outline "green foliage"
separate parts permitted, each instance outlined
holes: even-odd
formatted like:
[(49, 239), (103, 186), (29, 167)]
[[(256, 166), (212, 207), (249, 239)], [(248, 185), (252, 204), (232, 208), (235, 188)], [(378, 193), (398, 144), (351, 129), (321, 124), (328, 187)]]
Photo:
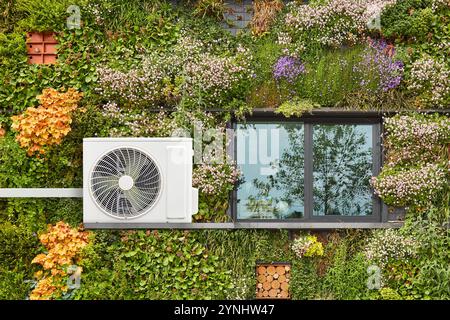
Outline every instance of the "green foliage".
[(280, 106), (283, 102), (281, 95), (279, 91), (278, 87), (274, 81), (269, 81), (258, 86), (254, 86), (251, 91), (247, 98), (248, 105), (252, 108), (276, 108)]
[(372, 179), (372, 184), (376, 192), (386, 204), (397, 206), (403, 206), (417, 204), (425, 205), (434, 202), (439, 203), (441, 199), (441, 194), (445, 192), (448, 180), (447, 160), (448, 154), (448, 144), (450, 140), (450, 122), (447, 116), (436, 114), (425, 115), (421, 114), (413, 114), (409, 115), (398, 115), (384, 120), (386, 131), (385, 141), (386, 163), (379, 175)]
[[(168, 136), (176, 125), (191, 130), (195, 116), (190, 112), (201, 107), (227, 110), (206, 120), (208, 129), (229, 120), (232, 114), (242, 118), (253, 108), (270, 106), (286, 117), (297, 117), (320, 106), (369, 110), (420, 108), (428, 105), (418, 102), (417, 95), (427, 97), (444, 82), (450, 61), (450, 54), (444, 44), (450, 41), (450, 8), (431, 0), (401, 0), (383, 11), (381, 34), (396, 43), (396, 59), (405, 62), (406, 84), (414, 77), (412, 65), (425, 56), (442, 63), (441, 82), (435, 82), (435, 72), (431, 72), (430, 83), (417, 90), (401, 84), (396, 90), (374, 93), (379, 80), (376, 69), (355, 72), (367, 49), (360, 37), (362, 33), (353, 20), (328, 6), (331, 17), (322, 29), (319, 16), (308, 30), (285, 25), (285, 10), (271, 33), (254, 39), (248, 32), (233, 38), (218, 22), (223, 16), (224, 2), (220, 0), (190, 1), (196, 8), (174, 7), (168, 1), (112, 0), (3, 0), (0, 4), (0, 123), (7, 135), (0, 137), (0, 187), (82, 187), (82, 139), (86, 137), (119, 135), (134, 136)], [(421, 244), (416, 258), (405, 261), (390, 260), (383, 271), (386, 282), (380, 291), (367, 291), (367, 266), (362, 245), (371, 234), (364, 231), (332, 233), (324, 244), (324, 255), (313, 259), (297, 259), (292, 251), (288, 231), (249, 230), (186, 232), (177, 231), (147, 232), (96, 231), (94, 243), (84, 252), (82, 286), (71, 299), (191, 299), (254, 298), (255, 288), (254, 276), (256, 261), (289, 261), (292, 265), (290, 288), (293, 299), (446, 299), (450, 298), (449, 235), (447, 226), (449, 215), (449, 191), (446, 184), (433, 194), (434, 207), (428, 200), (409, 208), (407, 225), (401, 232), (415, 239)], [(0, 299), (25, 299), (34, 268), (30, 262), (40, 248), (35, 234), (45, 230), (47, 223), (65, 221), (76, 227), (82, 220), (82, 202), (78, 199), (0, 199)], [(11, 116), (37, 104), (36, 96), (48, 87), (59, 89), (72, 87), (83, 92), (87, 112), (74, 117), (71, 131), (61, 144), (50, 149), (43, 159), (31, 158), (18, 145), (9, 127)], [(118, 101), (118, 112), (114, 115), (105, 111), (103, 105), (114, 98), (98, 94), (99, 68), (107, 66), (124, 72), (140, 66), (149, 55), (154, 55), (167, 73), (161, 81), (163, 98), (154, 103), (132, 103), (128, 100)], [(417, 135), (425, 127), (444, 118), (421, 121), (418, 117), (404, 127), (397, 126), (407, 137), (385, 139), (385, 146), (391, 149), (386, 161), (408, 169), (421, 163), (444, 162), (447, 158), (448, 131), (443, 125), (436, 141)], [(27, 63), (25, 31), (56, 31), (58, 42), (58, 62), (53, 65), (31, 65)], [(197, 219), (204, 221), (225, 221), (231, 184), (222, 184), (216, 195), (201, 194)], [(274, 65), (282, 55), (291, 55), (304, 62), (307, 72), (291, 85), (280, 84), (273, 79)], [(81, 9), (81, 29), (67, 30), (68, 5), (78, 5)], [(225, 91), (227, 70), (246, 65), (246, 74)], [(218, 98), (205, 89), (219, 72), (214, 67), (224, 65)], [(177, 112), (149, 115), (151, 109), (174, 108)], [(185, 92), (186, 84), (202, 73), (206, 74), (191, 86), (191, 96)], [(382, 175), (392, 178), (399, 170), (386, 168)], [(193, 61), (193, 72), (186, 78), (186, 61)], [(319, 0), (310, 2), (316, 7), (331, 2)], [(368, 91), (361, 87), (361, 79), (370, 83)], [(187, 39), (200, 41), (198, 46), (191, 46)], [(359, 164), (354, 172), (362, 172), (365, 167)]]
[[(231, 279), (229, 271), (222, 267), (219, 257), (205, 247), (196, 237), (195, 233), (176, 231), (140, 231), (138, 232), (123, 232), (120, 240), (105, 248), (105, 244), (97, 240), (93, 247), (100, 246), (99, 251), (104, 250), (110, 253), (107, 257), (87, 254), (83, 266), (85, 271), (83, 287), (76, 294), (76, 298), (101, 299), (121, 298), (132, 299), (209, 299), (224, 298), (227, 290), (231, 288)], [(113, 288), (116, 293), (105, 292)], [(108, 256), (112, 259), (105, 260)]]
[(225, 12), (226, 12), (227, 8), (225, 4), (224, 0), (198, 0), (195, 5), (194, 11), (194, 15), (201, 18), (205, 18), (207, 16), (212, 17), (218, 21), (223, 20)]
[(230, 219), (228, 213), (227, 215), (227, 210), (229, 206), (229, 201), (228, 197), (222, 194), (219, 196), (203, 195), (199, 197), (199, 210), (197, 214), (192, 217), (197, 221), (210, 222), (226, 222)]
[(30, 266), (31, 261), (37, 253), (38, 247), (38, 240), (36, 234), (32, 232), (23, 225), (18, 226), (7, 222), (0, 222), (0, 256), (2, 257), (0, 260), (0, 300), (7, 299), (24, 299), (29, 291), (30, 285), (25, 281), (31, 279), (32, 269)]
[(321, 279), (317, 271), (316, 262), (306, 259), (301, 262), (297, 261), (294, 262), (292, 267), (292, 277), (290, 283), (290, 291), (293, 299), (303, 300), (316, 299), (322, 298), (320, 293)]
[(350, 300), (367, 298), (368, 291), (367, 286), (368, 273), (367, 272), (368, 263), (362, 253), (358, 253), (354, 255), (349, 254), (347, 245), (345, 242), (337, 248), (332, 265), (328, 270), (324, 280), (324, 286), (323, 288), (325, 296), (328, 296), (334, 299), (341, 299)]
[(434, 207), (430, 208), (421, 215), (417, 217), (411, 217), (406, 229), (421, 245), (418, 255), (418, 260), (416, 264), (417, 273), (412, 280), (412, 293), (415, 298), (426, 299), (450, 299), (450, 253), (448, 249), (450, 245), (450, 233), (448, 227), (448, 220), (450, 216), (449, 197), (447, 192), (447, 196), (440, 207)]
[(0, 33), (0, 60), (2, 67), (2, 69), (8, 67), (12, 66), (18, 62), (17, 60), (22, 61), (27, 59), (25, 52), (26, 52), (24, 39), (25, 35), (21, 33), (12, 33), (8, 34)]
[(89, 2), (85, 9), (88, 13), (87, 19), (92, 23), (97, 24), (97, 28), (104, 31), (114, 38), (122, 38), (141, 47), (147, 48), (155, 45), (159, 45), (163, 46), (171, 44), (176, 40), (180, 28), (173, 21), (177, 16), (169, 2), (163, 1), (143, 0), (145, 1), (131, 0), (124, 3), (119, 0), (97, 0)]
[(16, 0), (16, 9), (24, 18), (18, 22), (18, 27), (23, 31), (41, 31), (62, 30), (65, 26), (66, 20), (70, 14), (66, 12), (70, 5), (83, 5), (88, 2), (85, 0), (41, 0)]
[(382, 34), (387, 37), (395, 37), (414, 38), (415, 40), (424, 41), (431, 31), (434, 13), (430, 5), (432, 1), (428, 0), (401, 0), (384, 10), (381, 16)]
[(284, 102), (284, 103), (279, 106), (275, 112), (276, 113), (280, 113), (284, 115), (284, 116), (288, 118), (292, 116), (299, 117), (304, 113), (309, 112), (310, 112), (315, 108), (321, 107), (320, 106), (320, 105), (311, 101), (312, 100), (305, 99), (301, 99), (295, 96), (292, 100)]
[[(200, 241), (205, 243), (210, 252), (220, 257), (220, 262), (224, 270), (230, 270), (233, 279), (243, 279), (238, 282), (240, 288), (235, 288), (228, 294), (228, 298), (253, 299), (255, 294), (255, 274), (256, 262), (261, 261), (267, 262), (276, 261), (292, 261), (292, 253), (289, 248), (287, 231), (245, 230), (238, 230), (234, 231), (224, 230), (217, 231), (209, 230), (199, 234)], [(295, 270), (291, 270), (294, 278)], [(244, 291), (243, 295), (241, 291)]]
[(24, 149), (20, 148), (17, 142), (11, 133), (0, 139), (0, 186), (4, 188), (20, 187), (18, 188), (37, 187), (82, 187), (82, 174), (81, 170), (82, 162), (82, 138), (86, 136), (101, 136), (105, 134), (104, 129), (98, 125), (104, 121), (100, 114), (94, 109), (88, 108), (87, 112), (77, 118), (72, 125), (72, 130), (61, 145), (50, 149), (48, 153), (43, 158), (29, 157)]
[[(8, 68), (0, 68), (0, 75), (4, 79), (4, 83), (0, 88), (0, 110), (9, 112), (7, 113), (22, 111), (28, 107), (37, 105), (36, 96), (41, 93), (43, 89), (50, 87), (57, 89), (71, 87), (84, 92), (85, 97), (89, 97), (91, 83), (97, 80), (95, 73), (96, 70), (92, 64), (98, 48), (96, 48), (97, 42), (102, 34), (87, 27), (80, 30), (64, 33), (60, 36), (56, 36), (59, 42), (59, 53), (58, 62), (54, 65), (28, 65), (25, 53), (25, 37), (23, 36), (23, 42), (20, 46), (21, 49), (13, 52), (14, 55), (10, 54), (9, 61), (15, 61), (15, 63), (10, 63)], [(17, 35), (15, 39), (21, 39)]]
[(291, 247), (293, 251), (294, 251), (298, 258), (309, 257), (314, 257), (323, 256), (324, 252), (323, 246), (322, 242), (318, 241), (317, 237), (313, 235), (306, 234), (299, 237), (294, 240)]
[[(269, 82), (272, 81), (272, 75), (273, 67), (279, 57), (282, 53), (282, 49), (275, 41), (273, 37), (266, 36), (257, 42), (252, 42), (250, 45), (251, 50), (253, 59), (252, 60), (253, 64), (252, 67), (254, 71), (256, 76), (253, 81), (253, 86), (254, 90), (262, 85), (268, 85)], [(255, 107), (259, 107), (259, 105), (251, 105)]]
[(7, 32), (11, 32), (14, 28), (14, 27), (18, 20), (20, 20), (21, 16), (17, 10), (16, 6), (17, 2), (17, 0), (5, 0), (0, 3), (0, 33)]
[(0, 184), (3, 188), (12, 187), (38, 187), (47, 177), (50, 172), (48, 163), (43, 159), (27, 157), (26, 150), (19, 147), (13, 135), (8, 135), (0, 140)]
[(10, 270), (20, 270), (20, 267), (24, 265), (29, 265), (37, 252), (38, 241), (36, 233), (33, 233), (28, 229), (21, 226), (14, 225), (8, 222), (0, 223), (0, 246), (1, 254), (0, 269), (3, 270), (9, 269)]
[(361, 59), (362, 47), (353, 47), (355, 48), (327, 51), (314, 57), (309, 63), (308, 71), (300, 83), (298, 90), (299, 97), (309, 99), (323, 106), (335, 106), (342, 101), (347, 93), (355, 91), (358, 87), (359, 83), (354, 71), (354, 67)]
[(31, 288), (30, 284), (27, 281), (31, 279), (31, 275), (29, 271), (5, 270), (0, 270), (0, 300), (24, 300), (27, 296)]
[(380, 297), (380, 299), (385, 300), (401, 300), (402, 298), (399, 294), (398, 292), (397, 292), (393, 289), (386, 287), (382, 287), (384, 288), (381, 288), (379, 293)]
[(2, 213), (1, 220), (7, 222), (13, 223), (16, 225), (20, 225), (34, 232), (37, 232), (42, 229), (45, 228), (46, 224), (44, 211), (45, 207), (45, 200), (41, 199), (20, 199), (3, 199), (1, 203)]

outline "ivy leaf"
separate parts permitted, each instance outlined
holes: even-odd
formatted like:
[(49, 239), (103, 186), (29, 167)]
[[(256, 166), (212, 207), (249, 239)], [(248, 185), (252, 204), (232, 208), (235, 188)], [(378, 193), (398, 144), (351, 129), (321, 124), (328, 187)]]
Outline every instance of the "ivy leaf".
[(136, 255), (137, 253), (137, 251), (132, 251), (125, 253), (124, 256), (127, 257), (132, 257)]

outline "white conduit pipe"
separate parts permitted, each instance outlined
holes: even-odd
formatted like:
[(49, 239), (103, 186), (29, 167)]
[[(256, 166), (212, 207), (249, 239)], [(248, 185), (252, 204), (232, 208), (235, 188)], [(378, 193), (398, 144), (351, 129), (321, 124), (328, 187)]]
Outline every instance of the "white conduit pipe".
[(0, 188), (0, 198), (83, 198), (83, 188)]

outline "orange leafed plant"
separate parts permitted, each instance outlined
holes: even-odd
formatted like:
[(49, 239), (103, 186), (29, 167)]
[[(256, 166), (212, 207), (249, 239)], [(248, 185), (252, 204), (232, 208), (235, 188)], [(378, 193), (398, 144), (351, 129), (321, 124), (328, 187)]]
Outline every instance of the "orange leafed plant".
[(270, 26), (273, 22), (279, 12), (283, 9), (284, 5), (281, 0), (255, 0), (253, 3), (254, 14), (251, 23), (251, 28), (254, 35), (258, 36), (262, 35), (268, 31)]
[(89, 233), (78, 229), (72, 228), (67, 224), (63, 222), (58, 222), (55, 226), (49, 225), (47, 233), (41, 235), (39, 238), (41, 242), (47, 249), (47, 253), (38, 255), (33, 259), (32, 263), (40, 264), (44, 270), (36, 272), (35, 276), (38, 281), (30, 296), (30, 300), (54, 299), (59, 297), (69, 289), (66, 284), (67, 280), (67, 267), (77, 262), (78, 256), (83, 248), (87, 246), (89, 242)]
[(60, 92), (54, 89), (50, 88), (43, 90), (42, 94), (37, 97), (40, 102), (40, 106), (27, 108), (25, 112), (19, 115), (12, 117), (12, 129), (18, 132), (16, 139), (22, 148), (26, 148), (28, 155), (32, 155), (36, 153), (45, 154), (45, 146), (55, 145), (60, 144), (62, 140), (71, 130), (72, 114), (78, 107), (78, 102), (82, 99), (82, 94), (71, 88), (64, 92)]

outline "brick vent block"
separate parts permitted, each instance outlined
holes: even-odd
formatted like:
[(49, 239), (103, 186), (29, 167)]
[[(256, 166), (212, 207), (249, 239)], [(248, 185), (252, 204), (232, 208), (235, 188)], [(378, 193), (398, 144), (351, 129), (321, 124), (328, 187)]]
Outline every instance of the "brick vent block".
[(28, 63), (33, 64), (54, 64), (57, 59), (57, 51), (56, 47), (58, 43), (55, 37), (55, 33), (51, 32), (29, 32), (27, 35), (27, 42), (26, 40), (27, 47), (28, 59)]

